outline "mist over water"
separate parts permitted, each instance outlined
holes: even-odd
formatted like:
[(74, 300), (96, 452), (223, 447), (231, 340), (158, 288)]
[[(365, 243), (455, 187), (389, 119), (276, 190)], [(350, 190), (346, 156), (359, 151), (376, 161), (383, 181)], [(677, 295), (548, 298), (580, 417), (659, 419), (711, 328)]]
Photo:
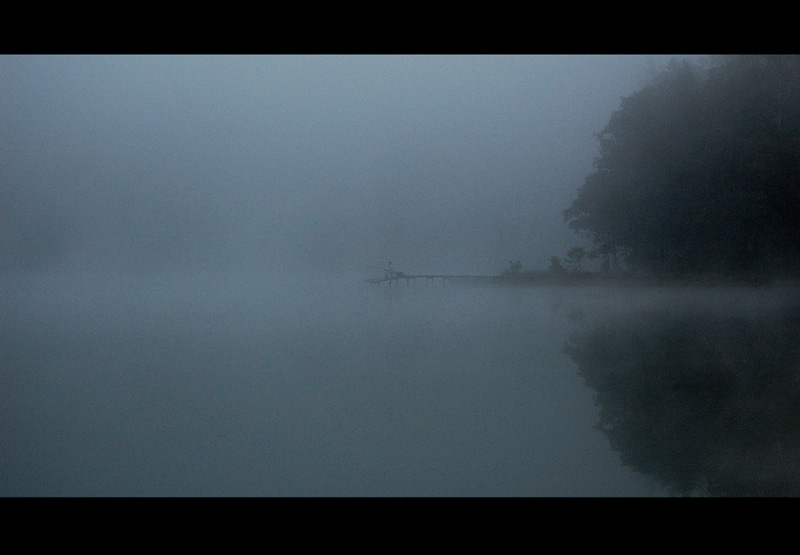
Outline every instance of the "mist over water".
[(591, 398), (561, 350), (570, 322), (564, 315), (573, 302), (560, 291), (492, 290), (439, 287), (377, 288), (351, 279), (214, 276), (166, 276), (138, 278), (115, 275), (5, 284), (4, 328), (3, 495), (648, 495), (656, 491), (624, 469), (593, 426), (595, 414)]
[[(686, 490), (675, 489), (676, 478), (644, 470), (634, 447), (661, 441), (664, 430), (650, 428), (624, 445), (604, 434), (601, 414), (622, 409), (606, 403), (610, 392), (588, 378), (603, 373), (586, 367), (578, 351), (619, 371), (640, 353), (663, 369), (677, 354), (663, 334), (646, 330), (670, 320), (703, 315), (706, 324), (690, 329), (689, 351), (725, 353), (731, 336), (720, 332), (719, 322), (756, 321), (761, 340), (750, 345), (761, 352), (784, 349), (778, 357), (792, 366), (798, 359), (786, 336), (762, 324), (799, 305), (792, 289), (708, 288), (619, 289), (608, 287), (544, 287), (372, 286), (352, 276), (186, 274), (137, 276), (116, 273), (3, 280), (3, 454), (2, 495), (91, 496), (641, 496), (709, 493), (703, 467), (691, 469), (702, 476)], [(617, 329), (619, 339), (592, 343), (598, 330)], [(794, 425), (782, 431), (785, 450), (799, 437)], [(639, 343), (661, 342), (639, 351), (623, 342), (638, 333)], [(709, 368), (682, 360), (685, 370), (703, 376)], [(784, 469), (782, 486), (789, 488), (797, 473)], [(694, 436), (686, 429), (671, 440)]]
[(562, 216), (593, 164), (596, 133), (659, 57), (615, 56), (253, 56), (2, 56), (0, 60), (0, 202), (0, 496), (566, 496), (797, 495), (800, 482), (800, 350), (800, 301), (793, 287), (581, 286), (481, 287), (425, 282), (370, 285), (385, 261), (410, 274), (499, 274), (512, 259), (536, 270), (577, 242)]

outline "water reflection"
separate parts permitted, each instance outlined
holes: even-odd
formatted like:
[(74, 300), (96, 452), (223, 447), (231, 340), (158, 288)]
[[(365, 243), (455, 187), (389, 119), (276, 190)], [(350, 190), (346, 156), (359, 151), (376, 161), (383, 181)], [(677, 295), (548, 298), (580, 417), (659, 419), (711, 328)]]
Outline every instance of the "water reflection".
[(563, 349), (578, 366), (578, 372), (595, 394), (599, 412), (598, 426), (626, 465), (661, 482), (672, 493), (682, 495), (743, 496), (794, 496), (800, 494), (800, 305), (794, 304), (755, 315), (698, 310), (676, 310), (663, 307), (640, 309), (624, 314), (605, 314), (569, 337)]

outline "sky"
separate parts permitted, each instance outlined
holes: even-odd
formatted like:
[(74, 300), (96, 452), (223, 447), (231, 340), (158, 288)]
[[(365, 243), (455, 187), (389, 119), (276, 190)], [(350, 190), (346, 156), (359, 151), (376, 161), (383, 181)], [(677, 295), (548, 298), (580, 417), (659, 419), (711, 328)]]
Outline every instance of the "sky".
[(136, 271), (159, 269), (337, 271), (384, 266), (388, 261), (405, 273), (496, 274), (518, 259), (525, 269), (546, 269), (550, 256), (561, 256), (574, 244), (589, 244), (564, 225), (562, 214), (591, 170), (598, 152), (595, 137), (624, 98), (642, 87), (654, 70), (681, 56), (657, 55), (89, 55), (0, 55), (0, 269), (30, 270), (103, 268)]

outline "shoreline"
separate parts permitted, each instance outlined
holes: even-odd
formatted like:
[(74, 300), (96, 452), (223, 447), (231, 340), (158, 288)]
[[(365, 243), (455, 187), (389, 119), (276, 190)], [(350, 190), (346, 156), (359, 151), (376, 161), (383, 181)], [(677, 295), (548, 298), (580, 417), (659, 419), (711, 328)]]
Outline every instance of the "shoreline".
[[(386, 287), (407, 286), (415, 286), (418, 279), (422, 279), (425, 284), (439, 280), (444, 284), (450, 286), (526, 287), (545, 286), (605, 286), (639, 288), (644, 287), (748, 287), (756, 288), (763, 287), (800, 287), (800, 279), (757, 277), (742, 278), (730, 277), (695, 276), (679, 278), (673, 278), (646, 276), (613, 276), (594, 274), (577, 274), (555, 275), (544, 273), (532, 275), (445, 275), (429, 276), (425, 275), (409, 276), (402, 275), (392, 279), (364, 280), (371, 284), (381, 286), (383, 282), (390, 282)], [(400, 285), (402, 280), (406, 280), (406, 284)]]

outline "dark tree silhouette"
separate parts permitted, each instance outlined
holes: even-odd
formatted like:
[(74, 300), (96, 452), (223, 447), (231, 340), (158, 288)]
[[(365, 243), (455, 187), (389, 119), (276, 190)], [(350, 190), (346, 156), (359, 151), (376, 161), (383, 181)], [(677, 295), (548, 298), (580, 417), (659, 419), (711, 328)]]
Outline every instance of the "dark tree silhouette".
[(791, 274), (800, 270), (800, 93), (800, 56), (736, 56), (724, 58), (705, 70), (686, 62), (673, 62), (641, 90), (624, 99), (598, 137), (599, 153), (594, 170), (585, 180), (572, 204), (564, 211), (565, 221), (577, 232), (590, 236), (597, 247), (592, 251), (614, 261), (619, 251), (633, 268), (659, 274)]

